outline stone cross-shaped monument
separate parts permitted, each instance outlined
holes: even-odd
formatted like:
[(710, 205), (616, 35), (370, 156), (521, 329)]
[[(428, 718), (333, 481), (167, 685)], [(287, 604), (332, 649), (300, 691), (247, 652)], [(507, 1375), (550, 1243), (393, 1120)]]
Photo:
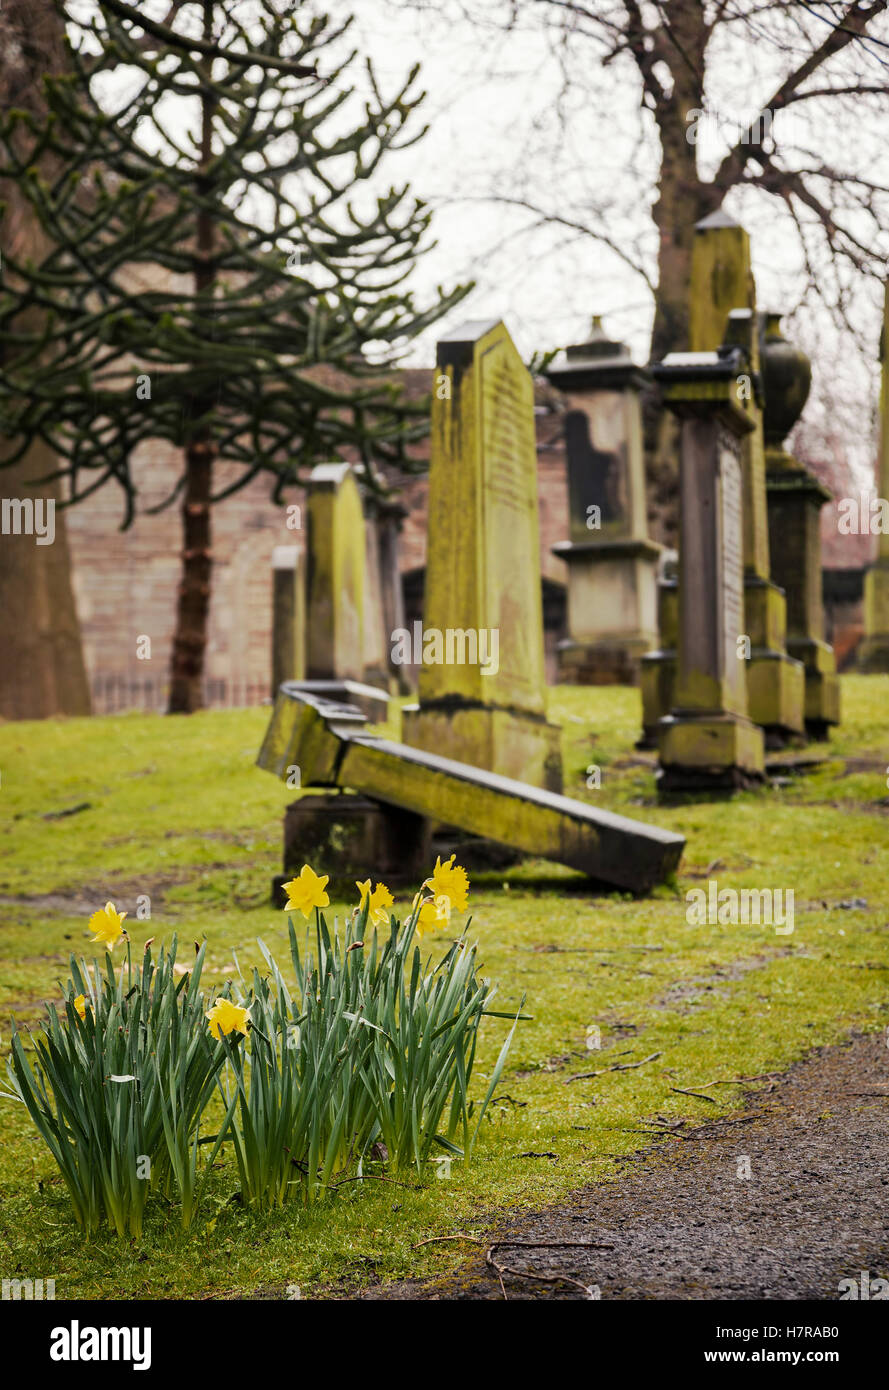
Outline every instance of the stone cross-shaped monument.
[(568, 638), (558, 645), (559, 679), (575, 684), (639, 684), (640, 657), (657, 643), (656, 569), (660, 548), (647, 535), (644, 461), (639, 393), (651, 377), (633, 362), (623, 344), (608, 340), (597, 316), (588, 342), (568, 348), (545, 374), (565, 397), (564, 431), (569, 495), (570, 539), (554, 546), (552, 551), (568, 565)]
[(403, 710), (403, 737), (407, 744), (550, 790), (561, 790), (560, 730), (546, 719), (537, 472), (532, 381), (503, 323), (473, 320), (439, 341), (431, 421), (427, 554), (424, 617), (420, 639), (419, 704)]

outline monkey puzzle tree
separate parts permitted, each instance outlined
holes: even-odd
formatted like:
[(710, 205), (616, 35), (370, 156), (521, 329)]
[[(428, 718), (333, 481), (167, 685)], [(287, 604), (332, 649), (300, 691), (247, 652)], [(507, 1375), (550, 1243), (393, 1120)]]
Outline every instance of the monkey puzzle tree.
[[(13, 110), (0, 121), (0, 176), (13, 180), (43, 226), (49, 248), (37, 261), (7, 256), (0, 300), (0, 331), (13, 350), (0, 369), (0, 431), (22, 451), (36, 438), (53, 446), (74, 503), (110, 481), (124, 489), (124, 527), (136, 516), (138, 480), (132, 454), (147, 439), (167, 441), (182, 450), (183, 469), (165, 505), (181, 496), (184, 551), (172, 656), (169, 710), (182, 713), (199, 708), (211, 578), (211, 504), (262, 473), (272, 474), (276, 499), (318, 459), (343, 455), (403, 464), (406, 444), (424, 432), (424, 411), (403, 401), (383, 372), (409, 341), (463, 296), (462, 287), (419, 307), (404, 282), (425, 246), (430, 212), (401, 186), (379, 194), (365, 187), (387, 153), (415, 140), (416, 69), (386, 98), (368, 62), (361, 100), (345, 78), (356, 54), (343, 52), (346, 30), (304, 0), (173, 0), (156, 19), (150, 6), (103, 0), (71, 27), (71, 74), (46, 79), (47, 119)], [(216, 461), (236, 467), (215, 490)], [(51, 1), (71, 21), (70, 0)]]

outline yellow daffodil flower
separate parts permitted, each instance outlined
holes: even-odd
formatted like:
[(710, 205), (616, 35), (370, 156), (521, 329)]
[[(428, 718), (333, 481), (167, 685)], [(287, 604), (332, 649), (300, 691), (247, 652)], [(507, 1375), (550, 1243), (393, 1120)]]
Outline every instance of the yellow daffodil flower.
[(283, 886), (288, 899), (285, 911), (299, 910), (307, 920), (313, 908), (328, 907), (329, 897), (325, 890), (330, 876), (318, 876), (310, 866), (304, 865), (298, 877), (291, 880)]
[(108, 948), (113, 948), (120, 936), (126, 934), (122, 924), (128, 913), (117, 913), (113, 904), (109, 900), (104, 908), (95, 912), (90, 916), (88, 926), (95, 934), (92, 939), (95, 942), (103, 942)]
[(81, 1020), (85, 1019), (87, 1008), (84, 994), (80, 994), (74, 998), (73, 1003), (75, 1009)]
[(464, 911), (467, 907), (469, 883), (467, 874), (464, 868), (454, 863), (455, 856), (453, 853), (443, 865), (438, 856), (435, 868), (430, 878), (426, 880), (424, 887), (429, 887), (434, 897), (444, 896), (448, 898), (453, 909)]
[(382, 883), (378, 882), (376, 888), (371, 892), (371, 879), (361, 882), (355, 881), (361, 895), (360, 908), (364, 907), (365, 900), (369, 897), (368, 920), (377, 925), (387, 925), (389, 921), (389, 915), (388, 908), (392, 906), (394, 902), (393, 896), (389, 889)]
[[(428, 898), (423, 902), (415, 921), (415, 931), (418, 938), (422, 937), (424, 933), (433, 931), (449, 923), (451, 914), (451, 901), (446, 895), (441, 894), (434, 898)], [(420, 897), (419, 893), (415, 898), (412, 907), (415, 912)]]
[(249, 1010), (238, 1005), (220, 996), (213, 1007), (204, 1015), (209, 1020), (211, 1033), (215, 1039), (219, 1040), (222, 1035), (227, 1035), (234, 1030), (246, 1035), (249, 1018)]

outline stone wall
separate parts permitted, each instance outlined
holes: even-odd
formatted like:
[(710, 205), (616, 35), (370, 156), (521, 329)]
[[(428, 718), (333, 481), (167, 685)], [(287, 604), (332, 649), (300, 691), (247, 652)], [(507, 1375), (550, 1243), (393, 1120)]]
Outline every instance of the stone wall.
[[(180, 566), (181, 528), (178, 498), (156, 516), (149, 511), (169, 494), (182, 467), (178, 452), (160, 441), (139, 449), (132, 468), (141, 495), (139, 513), (130, 529), (122, 533), (123, 493), (111, 483), (67, 512), (75, 593), (96, 714), (129, 707), (164, 708)], [(204, 695), (210, 706), (255, 704), (269, 696), (271, 676), (271, 556), (275, 545), (305, 545), (302, 530), (287, 529), (287, 507), (272, 504), (270, 479), (257, 479), (213, 508), (214, 568)], [(545, 577), (562, 584), (564, 565), (551, 554), (551, 545), (567, 536), (567, 499), (562, 445), (552, 440), (559, 423), (550, 412), (537, 413), (542, 565)], [(403, 573), (425, 565), (427, 479), (423, 476), (408, 480), (400, 497), (408, 509), (401, 537), (400, 565)], [(151, 659), (137, 657), (137, 638), (151, 637)], [(228, 467), (217, 466), (217, 491), (235, 476)], [(300, 505), (304, 523), (304, 498), (301, 489), (290, 489), (286, 501)]]

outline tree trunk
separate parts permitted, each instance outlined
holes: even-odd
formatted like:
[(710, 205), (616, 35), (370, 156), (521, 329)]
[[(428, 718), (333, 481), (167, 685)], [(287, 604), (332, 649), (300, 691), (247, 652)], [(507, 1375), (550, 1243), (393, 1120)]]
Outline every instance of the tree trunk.
[[(29, 499), (31, 503), (55, 503), (53, 528), (46, 527), (44, 545), (36, 534), (14, 533), (10, 524), (0, 538), (0, 717), (7, 719), (36, 719), (60, 715), (89, 715), (90, 696), (71, 581), (69, 550), (63, 512), (58, 511), (59, 484), (28, 485), (57, 466), (56, 456), (38, 440), (17, 464), (0, 472), (0, 491), (3, 499)], [(11, 522), (13, 511), (6, 514), (7, 523)], [(0, 440), (0, 455), (5, 445)]]
[[(671, 26), (678, 48), (686, 58), (673, 65), (673, 87), (669, 97), (659, 102), (656, 110), (662, 153), (657, 198), (651, 211), (659, 235), (657, 288), (649, 361), (660, 362), (669, 352), (688, 350), (691, 265), (695, 224), (718, 205), (722, 195), (699, 179), (696, 160), (696, 145), (688, 139), (691, 125), (687, 115), (704, 107), (703, 82), (706, 42), (702, 8), (698, 5), (676, 6), (671, 13)], [(663, 410), (660, 391), (653, 386), (642, 399), (646, 458), (648, 522), (652, 538), (674, 548), (678, 543), (678, 428), (676, 419)]]
[(203, 708), (202, 688), (211, 584), (211, 521), (210, 502), (214, 448), (208, 439), (196, 439), (186, 449), (186, 488), (182, 511), (183, 541), (182, 577), (179, 585), (175, 633), (173, 644), (168, 713), (190, 713)]
[[(203, 398), (190, 401), (191, 417), (200, 422), (186, 448), (186, 485), (182, 511), (183, 533), (183, 559), (173, 643), (168, 713), (190, 713), (203, 708), (203, 680), (211, 586), (212, 559), (210, 502), (215, 451), (208, 419), (213, 400)], [(215, 245), (213, 217), (203, 209), (197, 219), (197, 266), (194, 285), (198, 294), (206, 294), (210, 315), (216, 272), (208, 262)], [(201, 163), (197, 187), (204, 193), (204, 172), (212, 160), (212, 125), (214, 98), (207, 85), (201, 97), (202, 128)], [(211, 41), (213, 0), (203, 0), (203, 38)], [(212, 59), (207, 58), (199, 66), (208, 85), (212, 76)]]
[[(90, 697), (71, 580), (69, 548), (58, 483), (28, 486), (57, 468), (57, 457), (38, 440), (15, 466), (0, 470), (0, 497), (55, 503), (53, 543), (38, 544), (36, 534), (16, 533), (11, 523), (0, 537), (0, 717), (8, 719), (43, 718), (59, 714), (89, 715)], [(41, 80), (44, 74), (65, 69), (64, 32), (54, 8), (44, 0), (7, 0), (0, 12), (0, 97), (6, 110), (15, 107), (42, 114)], [(36, 260), (46, 251), (43, 235), (12, 186), (0, 190), (7, 207), (3, 225), (5, 244), (19, 256), (30, 254)], [(0, 439), (0, 457), (9, 447)], [(7, 522), (12, 523), (12, 511), (7, 510)]]

